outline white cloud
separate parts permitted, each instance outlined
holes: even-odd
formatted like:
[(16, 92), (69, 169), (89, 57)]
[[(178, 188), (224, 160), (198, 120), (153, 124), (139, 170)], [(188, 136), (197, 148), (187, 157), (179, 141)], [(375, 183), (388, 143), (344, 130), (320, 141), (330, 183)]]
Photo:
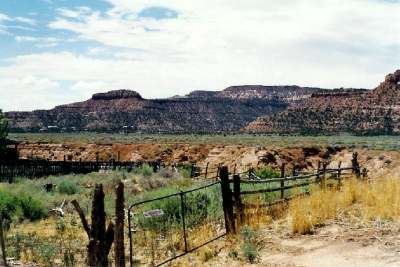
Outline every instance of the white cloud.
[(8, 21), (12, 19), (11, 18), (5, 14), (1, 13), (0, 14), (0, 22), (4, 21)]
[(34, 26), (36, 25), (36, 21), (34, 19), (23, 17), (16, 17), (12, 20), (14, 21), (24, 23), (29, 25)]
[[(230, 85), (241, 84), (293, 84), (326, 87), (374, 87), (382, 80), (385, 74), (399, 68), (400, 56), (400, 5), (374, 0), (323, 0), (319, 1), (299, 0), (290, 1), (260, 0), (245, 1), (217, 0), (190, 1), (172, 0), (108, 0), (114, 7), (106, 12), (95, 11), (87, 8), (59, 9), (59, 17), (49, 24), (49, 28), (74, 32), (81, 40), (95, 41), (97, 45), (87, 49), (87, 54), (77, 54), (70, 52), (46, 53), (18, 56), (9, 64), (0, 68), (0, 77), (10, 77), (17, 80), (27, 74), (55, 81), (68, 81), (73, 84), (69, 99), (78, 100), (95, 92), (121, 88), (137, 89), (144, 97), (161, 97), (183, 94), (196, 89), (222, 89)], [(162, 6), (178, 11), (177, 19), (156, 20), (136, 16), (142, 9), (150, 6)]]
[(51, 108), (57, 100), (57, 90), (60, 90), (60, 86), (58, 82), (50, 80), (46, 78), (41, 78), (30, 75), (24, 76), (22, 75), (18, 78), (6, 78), (0, 79), (0, 90), (1, 94), (0, 103), (0, 109), (6, 110), (28, 110), (37, 109), (38, 107)]
[(35, 46), (39, 48), (48, 48), (57, 46), (60, 42), (64, 41), (65, 42), (72, 42), (73, 40), (71, 39), (63, 40), (59, 38), (49, 37), (41, 37), (23, 36), (16, 36), (14, 37), (17, 42), (31, 42), (35, 43)]
[(81, 17), (82, 16), (86, 15), (91, 12), (91, 9), (87, 7), (82, 6), (75, 9), (71, 9), (61, 8), (57, 9), (58, 12), (60, 16), (68, 18), (72, 18), (76, 19)]
[(15, 36), (15, 40), (18, 42), (33, 42), (38, 40), (37, 38), (29, 36)]

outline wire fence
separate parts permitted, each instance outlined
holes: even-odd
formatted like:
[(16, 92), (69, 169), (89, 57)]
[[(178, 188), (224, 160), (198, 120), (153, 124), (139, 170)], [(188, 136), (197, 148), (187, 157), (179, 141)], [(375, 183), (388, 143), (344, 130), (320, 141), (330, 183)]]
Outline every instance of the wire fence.
[(133, 266), (137, 264), (144, 265), (160, 266), (185, 255), (209, 243), (226, 235), (226, 228), (224, 224), (224, 213), (221, 204), (222, 198), (220, 182), (215, 182), (198, 188), (169, 195), (154, 199), (133, 203), (128, 209), (128, 227), (130, 264)]

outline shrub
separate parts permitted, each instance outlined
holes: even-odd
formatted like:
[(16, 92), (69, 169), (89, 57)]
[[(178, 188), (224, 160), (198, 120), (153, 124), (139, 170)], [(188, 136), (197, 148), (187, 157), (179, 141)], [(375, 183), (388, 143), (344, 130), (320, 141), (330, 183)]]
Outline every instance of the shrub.
[(58, 184), (58, 192), (62, 194), (72, 195), (78, 193), (80, 190), (79, 185), (76, 183), (68, 180), (64, 180)]
[(245, 243), (242, 247), (242, 251), (245, 258), (249, 263), (255, 263), (257, 259), (258, 255), (258, 253), (254, 245), (253, 244)]
[(257, 236), (255, 232), (248, 226), (244, 226), (241, 231), (241, 236), (243, 240), (243, 244), (241, 247), (242, 252), (245, 259), (250, 263), (255, 263), (258, 257), (258, 253), (256, 243), (257, 243), (256, 236)]
[(52, 242), (42, 242), (38, 247), (38, 254), (44, 266), (54, 266), (54, 262), (55, 258), (58, 253), (57, 249)]
[[(182, 214), (181, 207), (181, 200), (179, 195), (156, 201), (146, 207), (146, 210), (161, 209), (165, 215), (159, 217), (140, 219), (138, 223), (144, 228), (154, 230), (167, 229), (171, 227), (181, 227)], [(185, 195), (185, 222), (187, 227), (190, 228), (201, 224), (210, 216), (214, 214), (211, 198), (207, 193), (211, 194), (212, 191), (206, 191), (204, 192), (193, 192)]]
[(19, 206), (20, 206), (24, 218), (28, 219), (32, 221), (40, 219), (46, 216), (47, 212), (43, 205), (39, 200), (35, 199), (28, 195), (24, 194), (23, 194), (18, 197), (17, 196)]
[(269, 166), (265, 166), (260, 169), (256, 170), (255, 173), (258, 177), (266, 179), (267, 178), (272, 178), (279, 177), (280, 175), (280, 173), (276, 170), (272, 168)]
[(14, 216), (18, 208), (18, 204), (17, 201), (16, 196), (8, 192), (1, 190), (0, 193), (0, 216), (6, 220), (11, 220)]
[(181, 177), (187, 178), (191, 178), (191, 166), (187, 165), (189, 166), (184, 166), (180, 168), (179, 169), (179, 173), (183, 176)]
[(0, 210), (1, 216), (5, 219), (10, 221), (12, 219), (16, 217), (20, 217), (22, 219), (28, 219), (32, 221), (45, 217), (47, 213), (42, 203), (36, 199), (32, 198), (32, 197), (25, 194), (15, 195), (11, 193), (4, 191), (0, 191)]
[(150, 165), (146, 164), (144, 164), (138, 168), (134, 169), (134, 173), (141, 175), (144, 177), (151, 177), (153, 174), (153, 169)]

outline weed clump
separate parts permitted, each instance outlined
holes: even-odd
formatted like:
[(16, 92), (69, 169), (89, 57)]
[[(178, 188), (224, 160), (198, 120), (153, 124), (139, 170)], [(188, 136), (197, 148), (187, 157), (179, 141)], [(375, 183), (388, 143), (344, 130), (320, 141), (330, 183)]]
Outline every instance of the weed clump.
[(134, 173), (142, 176), (147, 178), (152, 176), (154, 172), (153, 173), (153, 169), (150, 165), (146, 164), (142, 164), (139, 168), (134, 169)]
[(261, 178), (265, 179), (270, 178), (275, 178), (280, 176), (280, 173), (276, 170), (269, 166), (266, 166), (259, 169), (255, 172), (255, 176), (256, 175)]
[(243, 241), (243, 243), (241, 247), (241, 251), (245, 260), (249, 262), (250, 263), (255, 263), (259, 257), (258, 253), (257, 244), (257, 240), (255, 231), (248, 226), (244, 226), (241, 231), (241, 237)]
[(21, 194), (17, 195), (6, 191), (0, 190), (0, 212), (3, 219), (10, 221), (14, 219), (18, 220), (27, 219), (32, 221), (40, 219), (46, 216), (47, 213), (44, 207), (40, 201), (26, 194)]
[(73, 182), (68, 180), (64, 180), (60, 182), (57, 187), (58, 188), (58, 192), (61, 194), (73, 195), (79, 193), (80, 189), (78, 184), (75, 182)]

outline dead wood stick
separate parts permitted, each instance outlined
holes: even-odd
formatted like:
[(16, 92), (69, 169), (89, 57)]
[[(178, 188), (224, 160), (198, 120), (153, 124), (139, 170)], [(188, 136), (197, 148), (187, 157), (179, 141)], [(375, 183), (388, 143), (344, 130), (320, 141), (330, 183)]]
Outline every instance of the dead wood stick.
[(90, 240), (90, 228), (84, 214), (82, 209), (81, 208), (79, 204), (76, 200), (74, 200), (70, 203), (72, 203), (80, 218), (83, 226)]

